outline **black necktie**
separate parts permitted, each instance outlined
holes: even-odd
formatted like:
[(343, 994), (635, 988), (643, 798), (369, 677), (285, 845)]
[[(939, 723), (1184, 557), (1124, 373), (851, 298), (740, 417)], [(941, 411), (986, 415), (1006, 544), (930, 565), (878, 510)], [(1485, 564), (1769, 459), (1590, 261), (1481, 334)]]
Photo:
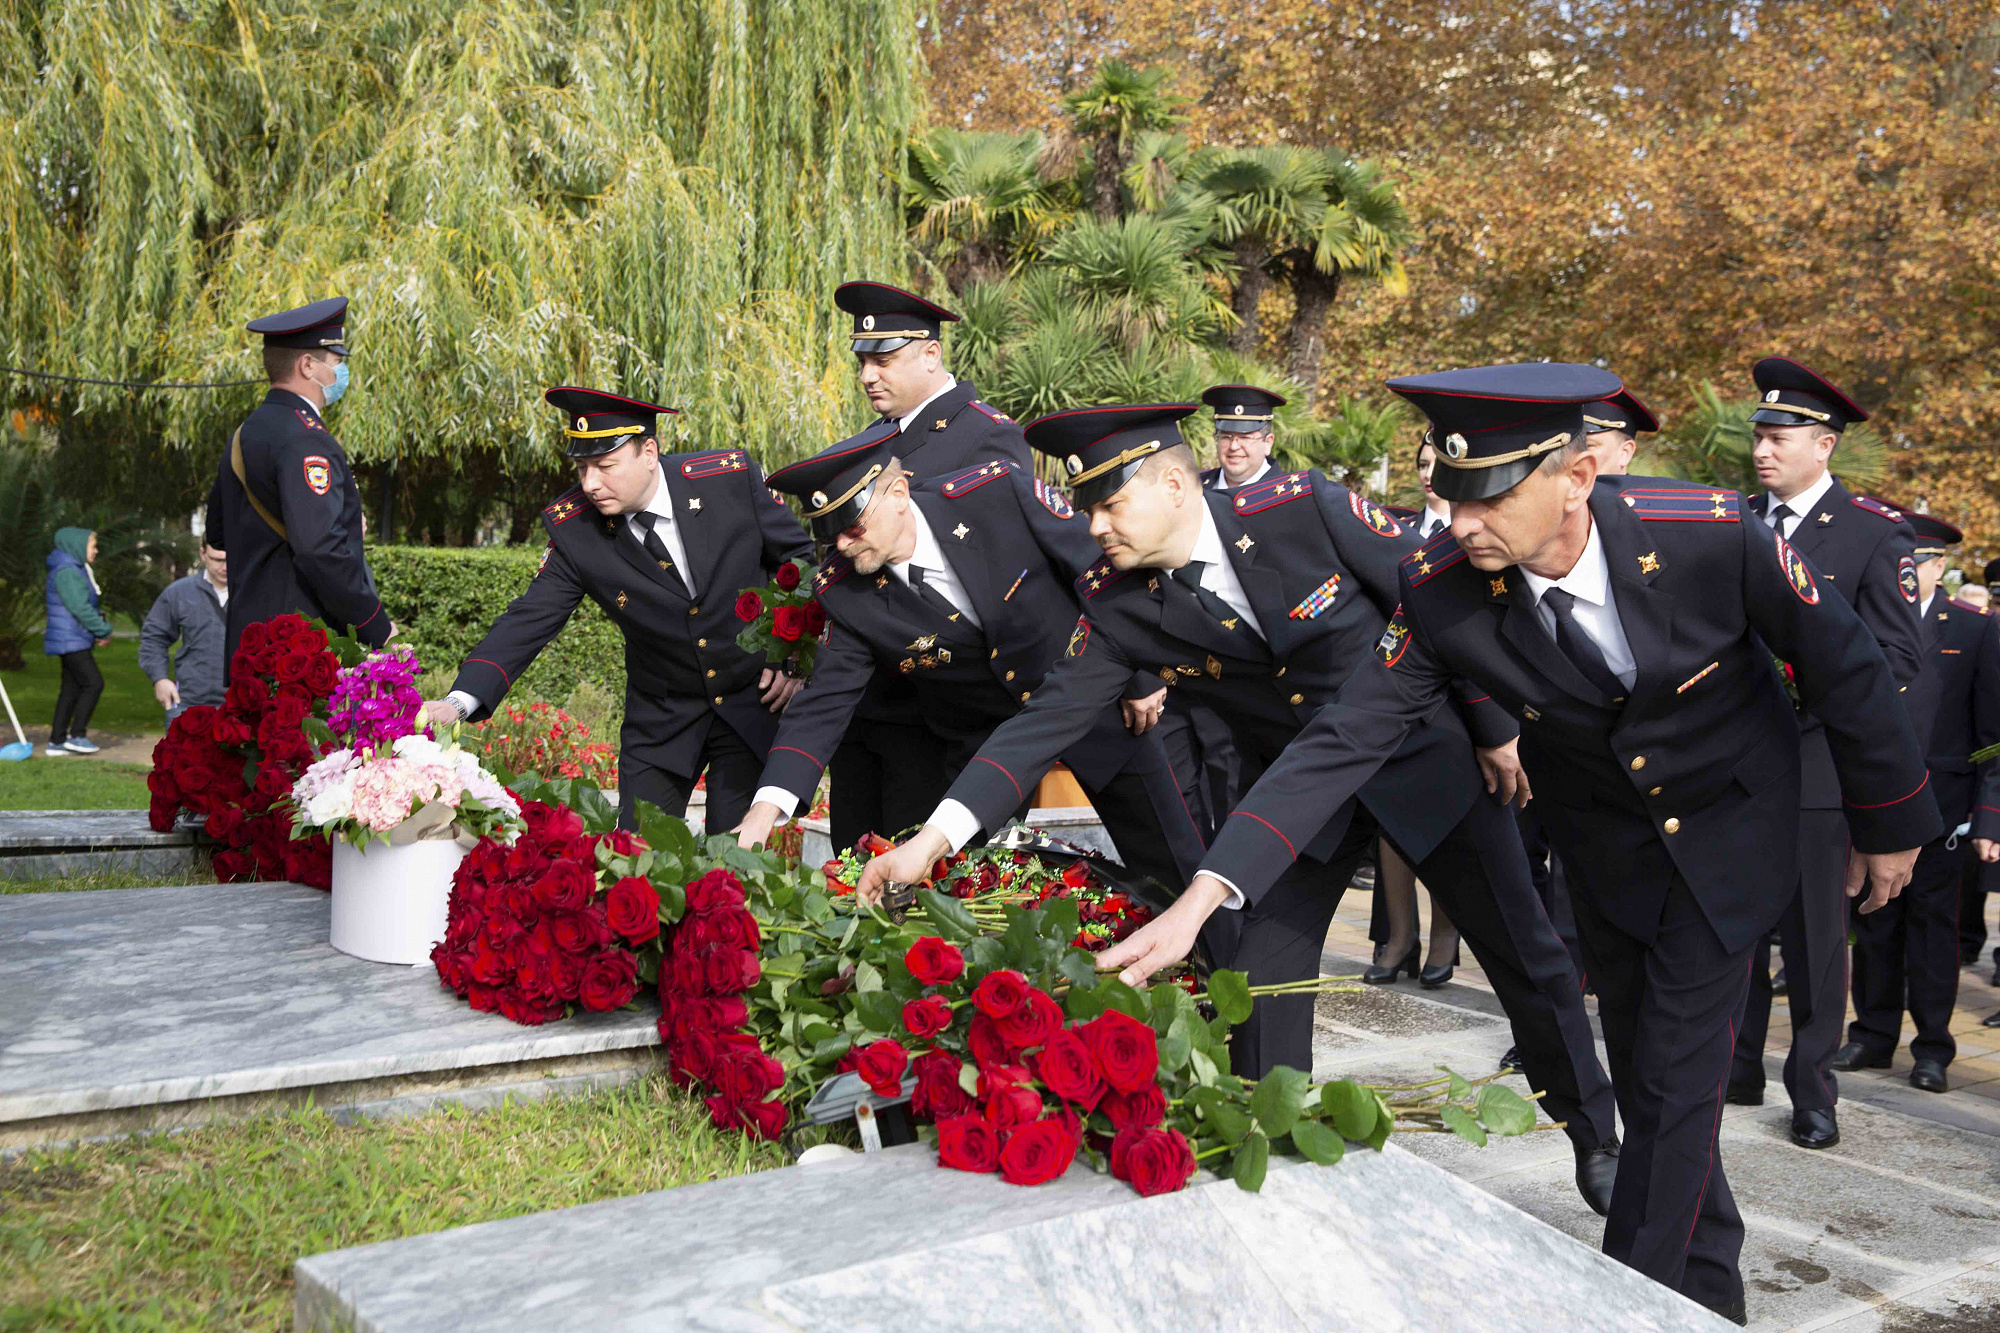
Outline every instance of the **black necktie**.
[(1193, 593), (1204, 610), (1226, 629), (1243, 634), (1257, 643), (1264, 643), (1262, 637), (1245, 619), (1217, 594), (1202, 585), (1202, 576), (1208, 566), (1207, 562), (1190, 560), (1185, 566), (1171, 572), (1171, 576)]
[(1550, 588), (1542, 594), (1542, 601), (1549, 606), (1556, 620), (1555, 640), (1559, 648), (1588, 681), (1612, 702), (1621, 702), (1625, 695), (1625, 686), (1609, 667), (1597, 643), (1577, 624), (1573, 612), (1575, 595), (1560, 588)]
[(1781, 502), (1773, 506), (1768, 516), (1770, 525), (1781, 536), (1785, 535), (1784, 530), (1784, 524), (1787, 519), (1793, 516), (1794, 511), (1790, 510), (1787, 505)]
[(910, 585), (925, 603), (947, 619), (955, 622), (961, 620), (962, 612), (943, 593), (925, 581), (925, 568), (911, 562), (907, 567)]
[(664, 577), (685, 594), (690, 590), (673, 563), (669, 552), (656, 527), (661, 516), (650, 511), (643, 511), (633, 516), (643, 531), (642, 546), (656, 562)]

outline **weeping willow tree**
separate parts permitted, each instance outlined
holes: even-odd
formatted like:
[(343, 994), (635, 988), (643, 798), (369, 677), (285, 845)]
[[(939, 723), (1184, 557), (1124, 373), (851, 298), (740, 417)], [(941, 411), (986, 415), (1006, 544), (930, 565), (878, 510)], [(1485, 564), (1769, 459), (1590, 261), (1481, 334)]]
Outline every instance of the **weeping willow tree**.
[[(682, 447), (741, 445), (782, 460), (846, 434), (860, 409), (829, 289), (862, 274), (895, 280), (905, 264), (898, 174), (917, 103), (916, 0), (492, 0), (450, 6), (413, 0), (0, 0), (0, 107), (11, 130), (0, 150), (0, 220), (15, 261), (0, 278), (0, 358), (11, 364), (112, 380), (233, 380), (260, 374), (246, 319), (332, 293), (349, 294), (355, 387), (329, 420), (358, 463), (498, 487), (506, 476), (544, 475), (559, 455), (543, 387), (571, 381), (676, 405)], [(132, 392), (0, 376), (12, 395), (77, 419), (103, 415), (212, 459), (260, 390)]]

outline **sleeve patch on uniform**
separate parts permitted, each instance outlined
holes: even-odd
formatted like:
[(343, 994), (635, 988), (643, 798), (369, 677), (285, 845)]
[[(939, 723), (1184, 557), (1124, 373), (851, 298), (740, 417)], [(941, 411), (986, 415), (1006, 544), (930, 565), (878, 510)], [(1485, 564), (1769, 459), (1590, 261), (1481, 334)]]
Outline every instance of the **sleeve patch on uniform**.
[(1810, 606), (1819, 603), (1820, 595), (1810, 570), (1803, 559), (1782, 536), (1774, 531), (1773, 535), (1779, 560), (1788, 581), (1801, 600)]
[(539, 559), (535, 573), (535, 577), (539, 577), (542, 572), (547, 568), (553, 552), (553, 541), (545, 545), (545, 549)]
[(1349, 506), (1356, 518), (1373, 532), (1385, 537), (1399, 537), (1403, 531), (1396, 521), (1384, 508), (1358, 492), (1349, 491)]
[(323, 496), (328, 493), (331, 483), (331, 471), (329, 458), (321, 455), (308, 455), (303, 460), (303, 472), (306, 483), (315, 494)]
[(959, 498), (973, 490), (1012, 470), (1012, 463), (996, 460), (955, 474), (943, 481), (940, 490), (948, 498)]
[(583, 509), (583, 503), (580, 497), (580, 492), (573, 491), (562, 496), (545, 508), (544, 515), (551, 524), (559, 524), (573, 517)]
[(1705, 488), (1656, 486), (1626, 488), (1620, 496), (1636, 516), (1645, 520), (1679, 522), (1729, 522), (1738, 520), (1740, 497), (1736, 492)]
[(1408, 575), (1412, 587), (1420, 586), (1444, 570), (1464, 561), (1467, 555), (1448, 529), (1441, 532), (1429, 542), (1403, 558), (1401, 563)]
[(1085, 651), (1090, 633), (1090, 623), (1087, 617), (1080, 616), (1069, 639), (1065, 652), (1065, 657), (1077, 657)]
[(1240, 489), (1233, 502), (1237, 513), (1249, 515), (1289, 502), (1310, 491), (1310, 479), (1306, 472), (1294, 472), (1255, 483)]
[(1341, 581), (1341, 574), (1335, 573), (1298, 604), (1288, 612), (1288, 617), (1294, 619), (1313, 619), (1324, 613), (1333, 603)]
[(1852, 502), (1855, 506), (1884, 518), (1892, 522), (1903, 522), (1905, 517), (1899, 510), (1869, 496), (1852, 496)]
[(1034, 484), (1034, 492), (1037, 498), (1048, 511), (1060, 519), (1071, 519), (1075, 514), (1068, 496), (1059, 489), (1038, 478)]
[(1898, 567), (1898, 583), (1905, 600), (1914, 607), (1919, 601), (1919, 582), (1914, 560), (1909, 556), (1905, 556), (1900, 559)]
[(698, 455), (683, 462), (680, 469), (683, 476), (692, 479), (701, 479), (745, 470), (748, 465), (745, 453), (740, 450), (729, 450)]
[(1010, 423), (1013, 418), (978, 400), (972, 400), (969, 405), (976, 409), (991, 419), (997, 422)]
[(1403, 609), (1399, 606), (1387, 625), (1376, 647), (1386, 666), (1393, 667), (1398, 663), (1408, 647), (1410, 632), (1405, 619)]

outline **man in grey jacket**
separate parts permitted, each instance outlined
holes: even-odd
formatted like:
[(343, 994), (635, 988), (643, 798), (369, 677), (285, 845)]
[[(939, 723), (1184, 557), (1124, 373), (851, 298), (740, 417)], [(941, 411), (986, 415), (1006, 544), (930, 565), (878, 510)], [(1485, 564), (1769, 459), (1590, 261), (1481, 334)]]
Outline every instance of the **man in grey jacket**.
[[(154, 682), (154, 695), (165, 710), (168, 725), (190, 705), (220, 705), (224, 695), (224, 654), (228, 581), (226, 553), (203, 544), (197, 570), (169, 585), (154, 603), (141, 629), (138, 663)], [(169, 650), (178, 638), (182, 645), (169, 672)]]

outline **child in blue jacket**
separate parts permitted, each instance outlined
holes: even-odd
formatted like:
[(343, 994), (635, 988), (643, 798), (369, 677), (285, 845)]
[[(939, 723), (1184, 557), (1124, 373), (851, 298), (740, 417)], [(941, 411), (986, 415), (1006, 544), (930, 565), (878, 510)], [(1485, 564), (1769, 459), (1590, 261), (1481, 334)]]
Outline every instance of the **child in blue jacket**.
[(98, 544), (94, 531), (68, 526), (57, 531), (54, 549), (47, 558), (48, 574), (45, 589), (46, 615), (43, 652), (60, 659), (62, 674), (46, 755), (50, 757), (96, 753), (100, 748), (86, 737), (89, 718), (104, 689), (103, 676), (94, 659), (94, 649), (109, 641), (113, 630), (101, 611), (99, 589), (90, 567), (96, 557)]

